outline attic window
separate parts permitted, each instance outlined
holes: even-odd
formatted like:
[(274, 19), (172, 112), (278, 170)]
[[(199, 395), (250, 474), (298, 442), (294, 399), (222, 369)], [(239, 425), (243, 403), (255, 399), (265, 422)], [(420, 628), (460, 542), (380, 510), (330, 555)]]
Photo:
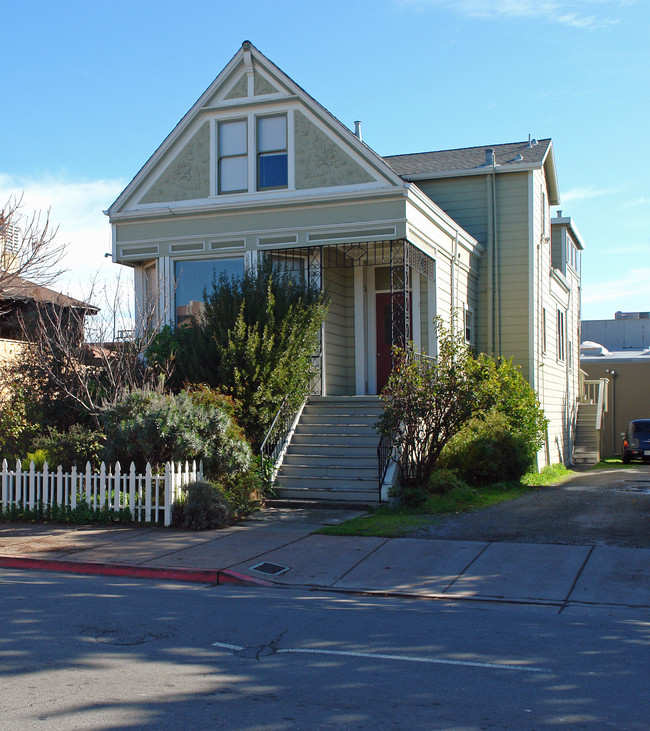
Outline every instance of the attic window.
[(248, 190), (248, 173), (247, 122), (245, 119), (218, 123), (218, 187), (219, 193), (229, 193), (244, 192)]
[(263, 190), (287, 187), (288, 181), (287, 128), (287, 119), (285, 114), (257, 117), (257, 190)]

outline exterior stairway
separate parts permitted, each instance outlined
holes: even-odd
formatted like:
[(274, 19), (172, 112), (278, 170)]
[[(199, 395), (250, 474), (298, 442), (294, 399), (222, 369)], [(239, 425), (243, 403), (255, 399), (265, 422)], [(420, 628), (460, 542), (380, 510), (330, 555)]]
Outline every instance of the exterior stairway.
[(382, 402), (377, 396), (351, 396), (347, 397), (312, 397), (305, 406), (286, 453), (275, 482), (276, 493), (280, 499), (317, 501), (326, 504), (342, 503), (368, 506), (379, 503), (378, 465), (377, 450), (379, 435), (375, 427), (382, 411)]
[(597, 405), (589, 403), (580, 403), (578, 407), (577, 421), (573, 454), (572, 464), (596, 464), (600, 458), (600, 433), (596, 428)]

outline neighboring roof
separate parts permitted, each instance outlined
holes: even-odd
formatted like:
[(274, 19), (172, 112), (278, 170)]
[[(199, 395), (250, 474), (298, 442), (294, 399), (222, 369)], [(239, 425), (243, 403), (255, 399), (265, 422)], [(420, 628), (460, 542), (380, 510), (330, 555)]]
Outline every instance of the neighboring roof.
[(605, 356), (610, 354), (610, 352), (606, 347), (599, 343), (592, 341), (583, 341), (580, 345), (580, 356)]
[(493, 171), (492, 164), (486, 164), (487, 150), (494, 150), (496, 172), (514, 172), (518, 170), (546, 167), (551, 203), (556, 206), (559, 202), (555, 166), (551, 139), (545, 139), (492, 145), (488, 145), (437, 151), (387, 156), (383, 158), (393, 170), (404, 179), (411, 180), (444, 177), (451, 174), (480, 174)]
[(629, 362), (647, 362), (650, 366), (650, 349), (640, 350), (608, 351), (602, 354), (586, 354), (581, 352), (580, 359), (581, 362), (589, 363), (598, 361), (605, 362), (615, 361), (620, 362), (626, 361)]
[(7, 278), (0, 286), (0, 300), (33, 301), (43, 303), (50, 303), (69, 308), (83, 309), (92, 313), (98, 312), (99, 308), (25, 279), (16, 274)]
[[(486, 150), (493, 149), (495, 153), (495, 161), (498, 166), (510, 165), (514, 167), (529, 164), (542, 165), (551, 143), (551, 139), (545, 139), (531, 145), (527, 142), (519, 142), (496, 145), (488, 145), (456, 149), (387, 156), (383, 158), (401, 177), (408, 177), (433, 173), (448, 172), (464, 170), (476, 170), (483, 173), (490, 166), (486, 166)], [(523, 159), (517, 159), (520, 154)]]

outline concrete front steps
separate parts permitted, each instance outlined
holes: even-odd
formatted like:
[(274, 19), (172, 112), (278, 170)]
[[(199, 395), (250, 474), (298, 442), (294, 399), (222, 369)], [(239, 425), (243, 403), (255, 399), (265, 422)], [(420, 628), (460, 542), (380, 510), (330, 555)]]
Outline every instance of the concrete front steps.
[(573, 464), (596, 464), (600, 458), (600, 436), (595, 427), (597, 408), (596, 404), (584, 404), (579, 404), (578, 409), (574, 447), (572, 460)]
[(351, 396), (347, 397), (312, 397), (306, 405), (287, 450), (275, 483), (276, 494), (280, 500), (316, 501), (325, 505), (375, 505), (380, 501), (377, 450), (379, 435), (375, 428), (383, 409), (381, 400), (375, 396)]

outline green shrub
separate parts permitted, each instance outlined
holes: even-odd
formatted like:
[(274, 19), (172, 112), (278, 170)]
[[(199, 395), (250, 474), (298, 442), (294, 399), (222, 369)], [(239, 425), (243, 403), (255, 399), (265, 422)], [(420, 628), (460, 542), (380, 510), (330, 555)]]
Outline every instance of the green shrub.
[(468, 487), (466, 483), (456, 472), (446, 469), (436, 469), (431, 475), (429, 483), (429, 492), (433, 494), (446, 494), (457, 489), (463, 489)]
[(48, 468), (49, 466), (49, 462), (47, 453), (42, 449), (38, 449), (33, 452), (27, 453), (27, 457), (25, 461), (25, 466), (30, 466), (32, 461), (36, 471), (43, 471), (45, 462), (48, 462)]
[(249, 514), (260, 506), (266, 486), (260, 474), (259, 463), (258, 457), (247, 471), (235, 475), (223, 477), (223, 490), (237, 518)]
[(534, 390), (522, 375), (520, 367), (515, 365), (511, 359), (495, 358), (485, 354), (479, 354), (470, 364), (472, 375), (476, 382), (475, 400), (476, 412), (486, 413), (495, 410), (503, 414), (507, 419), (511, 431), (523, 440), (527, 446), (527, 452), (531, 462), (544, 443), (548, 422)]
[(33, 438), (39, 429), (31, 421), (28, 412), (28, 406), (24, 389), (14, 384), (10, 384), (0, 403), (0, 458), (13, 461), (19, 458), (23, 459)]
[(205, 481), (197, 481), (181, 487), (181, 497), (173, 508), (172, 524), (180, 528), (188, 530), (207, 530), (221, 528), (231, 524), (233, 520), (233, 511), (226, 497), (216, 485)]
[(138, 470), (143, 471), (148, 460), (155, 468), (168, 461), (203, 460), (205, 474), (211, 477), (241, 473), (247, 469), (251, 460), (251, 448), (228, 412), (231, 407), (218, 397), (202, 389), (186, 389), (175, 395), (142, 390), (130, 392), (119, 402), (105, 408), (103, 413), (106, 433), (106, 456), (111, 461), (119, 460), (124, 466), (134, 462)]
[(146, 353), (152, 364), (172, 362), (173, 370), (168, 383), (173, 390), (179, 390), (188, 383), (202, 383), (233, 397), (237, 419), (257, 451), (283, 399), (288, 395), (292, 406), (298, 406), (307, 394), (313, 374), (312, 357), (318, 350), (321, 326), (327, 313), (327, 297), (303, 276), (294, 276), (297, 272), (284, 272), (269, 259), (254, 268), (247, 269), (242, 277), (222, 277), (204, 292), (204, 309), (200, 320), (195, 319), (177, 328), (164, 328)]
[(79, 469), (84, 469), (88, 461), (94, 469), (98, 469), (104, 454), (104, 436), (101, 432), (93, 431), (80, 425), (72, 425), (68, 431), (62, 432), (53, 427), (49, 428), (47, 434), (33, 440), (33, 449), (45, 452), (50, 469), (55, 469), (60, 465), (64, 471), (69, 471), (74, 465)]
[(469, 485), (480, 485), (507, 480), (516, 480), (525, 474), (531, 463), (532, 457), (530, 447), (526, 437), (513, 431), (506, 415), (494, 410), (470, 419), (448, 443), (442, 453), (438, 465), (453, 470)]

